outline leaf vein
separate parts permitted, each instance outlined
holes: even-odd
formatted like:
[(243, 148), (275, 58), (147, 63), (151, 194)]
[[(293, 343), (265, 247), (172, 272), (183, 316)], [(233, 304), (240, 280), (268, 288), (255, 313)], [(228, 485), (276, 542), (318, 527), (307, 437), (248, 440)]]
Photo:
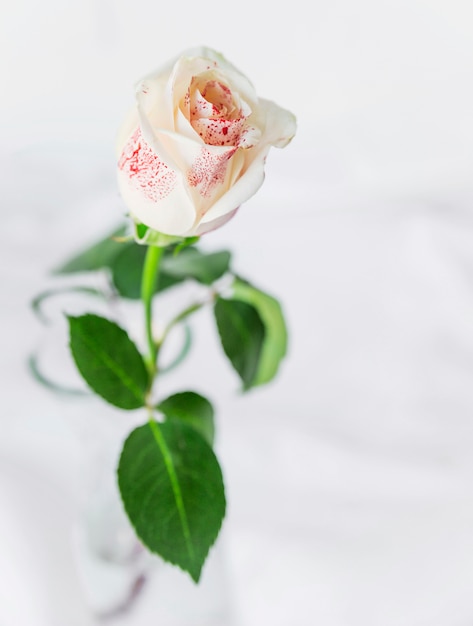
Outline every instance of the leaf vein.
[(155, 440), (161, 452), (170, 481), (180, 520), (188, 554), (193, 563), (195, 559), (195, 555), (192, 543), (188, 520), (185, 508), (181, 489), (169, 449), (158, 425), (154, 419), (150, 419), (149, 424)]
[(121, 380), (137, 399), (143, 400), (143, 392), (126, 373), (108, 354), (108, 353), (101, 349), (100, 346), (87, 335), (83, 333), (81, 333), (82, 340), (95, 354), (98, 359)]

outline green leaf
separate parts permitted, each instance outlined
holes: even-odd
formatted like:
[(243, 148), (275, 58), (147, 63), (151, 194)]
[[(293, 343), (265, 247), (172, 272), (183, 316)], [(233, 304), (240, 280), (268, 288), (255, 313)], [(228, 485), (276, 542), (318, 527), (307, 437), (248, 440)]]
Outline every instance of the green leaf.
[(188, 572), (195, 582), (199, 581), (201, 571), (209, 550), (217, 538), (225, 512), (226, 504), (221, 470), (216, 457), (207, 442), (192, 428), (174, 419), (160, 424), (151, 419), (149, 423), (135, 429), (125, 441), (118, 467), (118, 482), (125, 510), (139, 538), (151, 551)]
[(223, 275), (228, 271), (231, 257), (230, 252), (226, 251), (222, 251), (206, 254), (194, 247), (189, 247), (182, 250), (179, 254), (166, 257), (162, 263), (162, 269), (171, 275), (176, 277), (193, 279), (205, 285), (210, 285)]
[(177, 254), (184, 249), (196, 243), (200, 240), (200, 236), (191, 236), (193, 237), (188, 237), (183, 240), (182, 242), (177, 245), (176, 246), (174, 250), (174, 254)]
[(265, 326), (265, 337), (257, 373), (253, 381), (253, 386), (265, 384), (272, 380), (275, 376), (282, 360), (286, 356), (288, 336), (286, 324), (280, 303), (273, 297), (248, 283), (237, 278), (232, 285), (233, 291), (233, 298), (246, 302), (254, 306), (258, 312)]
[[(139, 299), (141, 296), (141, 282), (144, 260), (146, 255), (147, 247), (134, 243), (123, 248), (111, 263), (112, 279), (115, 287), (120, 295), (125, 298), (132, 299)], [(183, 278), (173, 276), (161, 270), (159, 273), (155, 292), (159, 292), (171, 287), (181, 282)], [(173, 253), (166, 249), (163, 255), (170, 255)]]
[(121, 252), (124, 247), (131, 245), (131, 242), (120, 242), (115, 239), (125, 236), (126, 232), (126, 226), (121, 226), (101, 240), (72, 258), (52, 272), (55, 274), (68, 274), (82, 272), (94, 271), (109, 266), (117, 254)]
[(253, 385), (259, 369), (265, 335), (265, 327), (258, 312), (254, 306), (235, 299), (224, 299), (220, 297), (215, 301), (214, 310), (218, 330), (224, 351), (243, 382), (245, 391)]
[(214, 410), (212, 404), (205, 397), (195, 392), (187, 391), (175, 394), (167, 398), (159, 403), (156, 408), (169, 420), (178, 420), (189, 425), (200, 433), (212, 447), (214, 439)]
[(70, 346), (74, 360), (82, 376), (93, 391), (110, 403), (120, 408), (129, 410), (144, 406), (148, 385), (149, 378), (145, 364), (135, 345), (129, 338), (126, 332), (115, 323), (100, 316), (89, 314), (76, 317), (68, 317), (70, 329)]
[[(165, 271), (161, 270), (158, 275), (158, 278), (156, 288), (156, 293), (161, 292), (182, 282), (184, 279), (180, 277), (173, 276)], [(166, 259), (166, 253), (164, 257)]]
[(110, 267), (112, 274), (112, 280), (115, 287), (118, 292), (122, 297), (132, 299), (140, 299), (142, 269), (147, 248), (134, 243), (123, 248), (115, 257), (111, 262)]

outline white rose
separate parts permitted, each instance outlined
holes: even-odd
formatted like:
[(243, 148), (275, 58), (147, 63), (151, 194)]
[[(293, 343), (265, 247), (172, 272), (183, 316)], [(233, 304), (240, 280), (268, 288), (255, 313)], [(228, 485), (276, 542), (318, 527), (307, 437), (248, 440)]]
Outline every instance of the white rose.
[(251, 83), (219, 53), (207, 48), (197, 48), (187, 52), (175, 62), (140, 81), (136, 87), (136, 106), (120, 130), (118, 138), (118, 179), (120, 192), (132, 218), (161, 233), (182, 237), (200, 235), (223, 225), (234, 215), (240, 205), (254, 194), (263, 182), (265, 158), (271, 146), (284, 147), (295, 134), (296, 123), (293, 115), (270, 101), (258, 98)]

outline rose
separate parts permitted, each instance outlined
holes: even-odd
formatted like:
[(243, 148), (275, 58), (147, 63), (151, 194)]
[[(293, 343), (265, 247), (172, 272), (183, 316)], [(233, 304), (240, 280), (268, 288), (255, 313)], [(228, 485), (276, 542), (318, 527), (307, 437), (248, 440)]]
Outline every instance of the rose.
[(294, 115), (270, 101), (258, 98), (250, 81), (220, 54), (208, 48), (198, 48), (189, 51), (168, 66), (140, 81), (136, 87), (136, 105), (120, 130), (118, 138), (118, 182), (121, 195), (133, 219), (160, 233), (182, 237), (200, 235), (223, 225), (233, 216), (241, 204), (253, 195), (263, 182), (265, 158), (271, 146), (284, 147), (294, 135), (296, 126)]

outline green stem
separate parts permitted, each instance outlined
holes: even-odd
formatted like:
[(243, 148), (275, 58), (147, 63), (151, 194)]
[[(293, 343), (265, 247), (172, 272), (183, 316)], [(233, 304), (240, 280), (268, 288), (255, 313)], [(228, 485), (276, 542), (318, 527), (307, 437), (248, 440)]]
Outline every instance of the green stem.
[(156, 373), (157, 348), (152, 333), (152, 301), (159, 271), (159, 267), (164, 248), (149, 245), (146, 255), (143, 270), (141, 288), (141, 297), (144, 307), (146, 336), (148, 347), (148, 356), (146, 360), (151, 380), (152, 381)]

